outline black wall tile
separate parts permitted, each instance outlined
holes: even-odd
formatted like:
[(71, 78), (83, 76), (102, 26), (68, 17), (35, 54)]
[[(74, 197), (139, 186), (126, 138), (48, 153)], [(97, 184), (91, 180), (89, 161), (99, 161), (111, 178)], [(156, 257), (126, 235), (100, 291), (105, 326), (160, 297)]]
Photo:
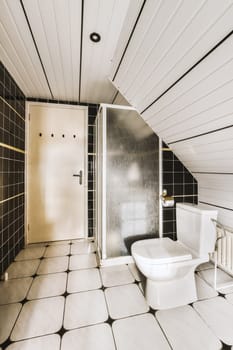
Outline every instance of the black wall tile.
[[(163, 143), (162, 160), (163, 168), (163, 189), (166, 189), (168, 196), (174, 196), (175, 204), (181, 202), (182, 203), (190, 203), (197, 204), (198, 198), (197, 196), (198, 192), (198, 187), (196, 179), (192, 175), (184, 166), (179, 160), (167, 146), (163, 141)], [(176, 213), (175, 206), (172, 208), (163, 208), (163, 237), (168, 237), (172, 239), (176, 240)]]
[[(19, 251), (24, 245), (24, 160), (24, 154), (0, 146), (0, 176), (2, 180), (0, 191), (0, 219), (1, 223), (0, 232), (0, 275), (2, 275)], [(0, 142), (5, 143), (6, 145), (15, 147), (24, 150), (25, 144), (25, 96), (19, 88), (2, 63), (0, 61)]]

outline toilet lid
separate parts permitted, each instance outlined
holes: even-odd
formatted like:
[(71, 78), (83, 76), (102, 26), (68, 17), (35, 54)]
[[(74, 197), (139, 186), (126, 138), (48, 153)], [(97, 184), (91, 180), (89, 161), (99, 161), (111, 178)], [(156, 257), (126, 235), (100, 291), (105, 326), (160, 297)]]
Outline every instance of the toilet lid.
[(135, 242), (132, 246), (132, 256), (136, 255), (146, 261), (147, 261), (151, 264), (161, 264), (177, 262), (192, 259), (192, 256), (189, 250), (184, 247), (180, 242), (171, 240), (170, 238), (159, 238), (155, 239), (148, 239)]

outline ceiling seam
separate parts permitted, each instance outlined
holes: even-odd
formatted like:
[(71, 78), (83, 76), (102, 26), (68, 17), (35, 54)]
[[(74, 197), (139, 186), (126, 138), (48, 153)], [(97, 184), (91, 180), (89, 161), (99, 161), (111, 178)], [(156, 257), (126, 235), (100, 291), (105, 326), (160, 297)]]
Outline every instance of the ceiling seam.
[(116, 70), (114, 75), (112, 79), (112, 81), (114, 81), (121, 65), (127, 50), (133, 35), (135, 31), (136, 27), (141, 15), (146, 2), (146, 0), (144, 0), (138, 15), (134, 25), (131, 32), (128, 40), (122, 55)]
[(223, 209), (231, 211), (233, 211), (233, 209), (231, 208), (229, 208), (221, 206), (214, 204), (209, 203), (207, 202), (199, 201), (199, 203), (205, 204), (211, 206), (217, 207)]
[(22, 7), (24, 15), (26, 19), (29, 30), (31, 34), (32, 38), (37, 54), (39, 58), (40, 62), (45, 78), (48, 85), (48, 86), (52, 99), (54, 98), (51, 87), (49, 83), (49, 81), (46, 73), (45, 68), (42, 61), (38, 47), (36, 43), (35, 37), (34, 37), (30, 23), (24, 6), (23, 1), (24, 0), (20, 0), (20, 3)]
[(180, 81), (197, 66), (207, 57), (224, 42), (233, 34), (233, 30), (232, 30), (222, 39), (212, 48), (202, 57), (192, 66), (183, 74), (173, 83), (162, 93), (154, 100), (143, 110), (139, 113), (142, 114), (146, 111), (159, 100), (170, 90)]
[(20, 0), (20, 2), (23, 12), (25, 16), (26, 21), (31, 35), (35, 48), (38, 55), (39, 60), (41, 64), (44, 75), (50, 92), (52, 99), (54, 99), (53, 93), (52, 92), (51, 87), (49, 83), (48, 77), (46, 73), (45, 68), (42, 61), (36, 41), (34, 36), (32, 30), (27, 14), (23, 3), (23, 0)]
[(114, 96), (112, 102), (113, 105), (119, 93), (119, 91), (117, 91)]
[(83, 41), (83, 27), (84, 11), (84, 0), (82, 0), (81, 9), (81, 26), (80, 43), (80, 54), (79, 71), (79, 102), (80, 104), (81, 94), (82, 75), (82, 57)]
[(202, 136), (210, 134), (221, 131), (226, 129), (231, 128), (233, 127), (233, 125), (229, 125), (221, 128), (216, 129), (206, 132), (192, 136), (185, 138), (170, 142), (168, 142), (168, 146), (169, 145), (177, 143), (188, 140), (193, 139), (198, 137), (202, 137)]
[(206, 172), (196, 171), (192, 171), (193, 174), (206, 174), (221, 175), (233, 175), (233, 173), (231, 172)]

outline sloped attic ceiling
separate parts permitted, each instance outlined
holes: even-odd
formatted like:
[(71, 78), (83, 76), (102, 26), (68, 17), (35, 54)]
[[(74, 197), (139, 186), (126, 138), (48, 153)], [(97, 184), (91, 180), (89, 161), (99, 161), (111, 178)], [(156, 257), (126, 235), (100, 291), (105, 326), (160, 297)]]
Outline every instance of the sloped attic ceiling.
[[(102, 102), (111, 103), (116, 96), (116, 90), (108, 78), (110, 71), (112, 59), (130, 2), (129, 0), (7, 0), (0, 0), (0, 58), (27, 97), (32, 97), (98, 103)], [(101, 42), (93, 43), (90, 39), (91, 32), (98, 32), (101, 36)], [(138, 0), (134, 0), (136, 11), (137, 7)]]
[(129, 28), (125, 22), (118, 44), (118, 50), (114, 56), (112, 69), (111, 78), (116, 87), (121, 93), (140, 113), (144, 119), (161, 138), (165, 141), (184, 164), (197, 178), (199, 187), (199, 201), (208, 208), (218, 209), (220, 222), (233, 228), (233, 21), (233, 0), (183, 0), (147, 0), (142, 3), (141, 9), (129, 36)]

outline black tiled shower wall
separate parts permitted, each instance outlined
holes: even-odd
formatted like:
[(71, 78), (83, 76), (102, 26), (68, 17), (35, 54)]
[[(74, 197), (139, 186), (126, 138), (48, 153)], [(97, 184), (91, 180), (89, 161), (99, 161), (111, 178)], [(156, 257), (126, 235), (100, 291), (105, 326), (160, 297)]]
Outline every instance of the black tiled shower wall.
[(48, 99), (32, 98), (27, 98), (27, 101), (36, 102), (52, 103), (74, 105), (88, 106), (88, 237), (92, 237), (94, 233), (93, 221), (94, 215), (94, 207), (93, 203), (94, 199), (94, 190), (93, 179), (94, 159), (94, 153), (93, 140), (94, 132), (95, 124), (94, 126), (96, 115), (97, 115), (99, 104), (84, 103), (80, 103), (71, 101), (57, 100)]
[(22, 247), (24, 246), (24, 175), (25, 143), (25, 96), (15, 82), (2, 63), (0, 61), (0, 153), (0, 218), (1, 222), (0, 233), (0, 276), (4, 272)]
[[(163, 144), (162, 152), (163, 182), (163, 189), (166, 189), (168, 196), (174, 196), (175, 203), (181, 202), (184, 203), (190, 203), (197, 204), (198, 200), (198, 185), (196, 180), (193, 176), (182, 163), (174, 154), (168, 147), (164, 142)], [(175, 206), (170, 208), (163, 208), (163, 229), (164, 237), (169, 237), (175, 240), (176, 238), (176, 212)]]

